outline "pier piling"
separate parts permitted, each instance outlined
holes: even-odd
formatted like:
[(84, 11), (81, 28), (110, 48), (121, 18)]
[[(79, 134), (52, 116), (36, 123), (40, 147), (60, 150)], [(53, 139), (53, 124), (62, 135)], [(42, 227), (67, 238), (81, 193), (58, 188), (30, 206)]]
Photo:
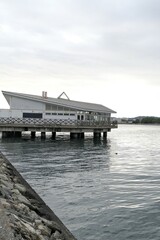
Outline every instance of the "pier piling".
[(101, 132), (94, 132), (94, 138), (101, 138)]
[(35, 131), (31, 131), (31, 138), (35, 138), (36, 134), (36, 132)]
[(46, 133), (45, 132), (41, 132), (41, 139), (45, 139), (46, 137)]
[(52, 132), (52, 139), (55, 140), (56, 138), (56, 132)]

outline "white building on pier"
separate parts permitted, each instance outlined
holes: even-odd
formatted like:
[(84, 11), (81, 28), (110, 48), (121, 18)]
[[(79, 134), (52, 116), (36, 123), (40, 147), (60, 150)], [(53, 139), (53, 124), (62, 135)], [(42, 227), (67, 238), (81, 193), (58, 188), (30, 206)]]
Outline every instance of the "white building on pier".
[[(116, 112), (102, 105), (98, 104), (76, 101), (70, 100), (65, 93), (61, 94), (58, 98), (52, 98), (47, 96), (47, 92), (42, 92), (42, 96), (39, 96), (27, 94), (12, 92), (2, 91), (2, 92), (8, 103), (11, 109), (0, 109), (0, 123), (7, 123), (10, 119), (10, 123), (20, 123), (27, 124), (31, 123), (38, 124), (49, 124), (53, 126), (59, 123), (59, 127), (63, 127), (63, 131), (67, 126), (71, 125), (74, 129), (78, 122), (80, 127), (81, 124), (87, 131), (87, 125), (90, 129), (92, 124), (94, 126), (93, 131), (98, 127), (103, 129), (105, 127), (108, 131), (112, 128), (110, 120), (111, 114)], [(64, 94), (67, 98), (61, 98)]]

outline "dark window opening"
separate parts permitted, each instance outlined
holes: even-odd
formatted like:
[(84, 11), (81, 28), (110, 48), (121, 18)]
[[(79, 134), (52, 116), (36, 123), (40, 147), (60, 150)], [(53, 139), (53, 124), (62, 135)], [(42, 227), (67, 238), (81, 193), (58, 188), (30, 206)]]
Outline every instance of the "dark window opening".
[(23, 118), (42, 118), (42, 113), (23, 113)]

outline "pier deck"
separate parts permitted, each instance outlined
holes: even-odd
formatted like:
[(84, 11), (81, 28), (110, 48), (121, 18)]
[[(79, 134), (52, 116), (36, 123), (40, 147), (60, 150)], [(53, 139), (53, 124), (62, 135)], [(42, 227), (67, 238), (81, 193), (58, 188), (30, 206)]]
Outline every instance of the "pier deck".
[(112, 128), (117, 128), (117, 124), (115, 123), (110, 123), (106, 121), (90, 121), (70, 120), (71, 119), (66, 120), (62, 120), (42, 119), (33, 119), (7, 118), (0, 118), (0, 132), (2, 132), (2, 136), (8, 136), (12, 133), (16, 133), (18, 132), (20, 133), (28, 131), (33, 132), (39, 132), (43, 133), (43, 135), (47, 132), (51, 132), (56, 134), (56, 132), (69, 132), (72, 136), (73, 138), (73, 134), (76, 134), (88, 132), (93, 132), (96, 136), (102, 134), (100, 133), (104, 133), (105, 137), (107, 134), (105, 133), (110, 132)]

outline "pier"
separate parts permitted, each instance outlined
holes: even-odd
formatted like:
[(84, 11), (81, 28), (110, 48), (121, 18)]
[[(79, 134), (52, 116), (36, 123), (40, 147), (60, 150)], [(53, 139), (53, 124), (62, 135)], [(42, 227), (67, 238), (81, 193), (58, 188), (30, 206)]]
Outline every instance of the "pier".
[(42, 91), (42, 96), (27, 94), (10, 92), (2, 91), (2, 92), (8, 103), (11, 109), (0, 109), (0, 132), (2, 132), (2, 137), (21, 137), (23, 132), (30, 132), (31, 138), (35, 138), (37, 132), (41, 132), (41, 137), (43, 140), (46, 136), (46, 133), (50, 132), (52, 134), (52, 138), (55, 139), (58, 132), (67, 132), (70, 134), (70, 138), (85, 138), (85, 133), (89, 132), (93, 133), (93, 138), (99, 138), (103, 135), (104, 138), (107, 138), (107, 133), (111, 131), (112, 128), (116, 128), (117, 126), (116, 122), (111, 122), (111, 114), (116, 112), (111, 109), (99, 104), (84, 102), (77, 101), (71, 100), (67, 97), (67, 99), (62, 98), (63, 93), (57, 98), (52, 98), (47, 96), (47, 92)]
[(30, 132), (31, 136), (31, 138), (35, 138), (36, 136), (36, 132), (40, 132), (41, 134), (41, 138), (44, 139), (46, 138), (46, 133), (50, 132), (52, 137), (52, 139), (56, 139), (56, 133), (63, 132), (67, 132), (70, 134), (70, 138), (83, 138), (85, 137), (85, 133), (89, 132), (93, 133), (93, 137), (95, 138), (99, 138), (103, 135), (104, 138), (107, 138), (107, 133), (111, 131), (111, 129), (116, 128), (117, 128), (117, 124), (113, 122), (114, 123), (110, 123), (106, 121), (91, 121), (71, 120), (67, 120), (39, 119), (29, 118), (25, 119), (15, 118), (0, 118), (0, 132), (2, 132), (2, 138), (9, 137), (21, 137), (23, 132)]

